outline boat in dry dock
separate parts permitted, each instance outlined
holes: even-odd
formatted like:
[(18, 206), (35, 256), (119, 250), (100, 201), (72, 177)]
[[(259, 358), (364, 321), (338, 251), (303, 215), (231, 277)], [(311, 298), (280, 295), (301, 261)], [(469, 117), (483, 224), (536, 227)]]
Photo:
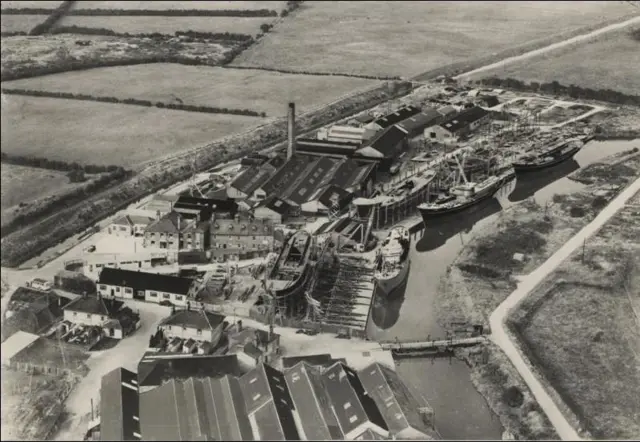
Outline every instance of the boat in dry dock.
[(581, 149), (585, 144), (583, 140), (578, 138), (567, 141), (558, 146), (554, 146), (541, 152), (528, 155), (514, 162), (513, 167), (516, 173), (524, 173), (531, 172), (554, 166), (569, 159), (574, 157)]
[(388, 296), (407, 279), (409, 273), (410, 263), (410, 259), (409, 255), (411, 244), (410, 231), (404, 227), (399, 226), (393, 228), (383, 242), (376, 259), (376, 267), (374, 275), (378, 289), (382, 292), (383, 296)]

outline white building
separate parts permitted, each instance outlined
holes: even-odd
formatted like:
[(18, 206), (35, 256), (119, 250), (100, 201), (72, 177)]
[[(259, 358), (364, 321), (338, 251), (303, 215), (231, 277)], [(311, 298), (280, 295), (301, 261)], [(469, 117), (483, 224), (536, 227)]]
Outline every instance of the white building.
[(376, 130), (371, 128), (346, 126), (340, 125), (334, 125), (327, 129), (322, 129), (318, 131), (317, 138), (320, 140), (324, 140), (332, 142), (348, 142), (360, 144), (372, 138), (376, 134)]
[(148, 225), (154, 221), (154, 217), (127, 214), (117, 218), (108, 226), (107, 231), (109, 234), (117, 236), (143, 236), (144, 232)]
[(222, 336), (224, 321), (224, 316), (202, 310), (186, 309), (188, 310), (179, 310), (161, 322), (158, 327), (163, 333), (165, 338), (169, 339), (174, 338), (179, 338), (184, 340), (203, 341), (209, 342), (214, 347), (218, 344)]
[(119, 313), (124, 306), (124, 302), (113, 299), (104, 298), (98, 294), (98, 297), (90, 296), (82, 296), (77, 298), (64, 307), (64, 320), (69, 322), (74, 325), (101, 327), (106, 335), (116, 339), (122, 339), (126, 333), (120, 321), (121, 319)]

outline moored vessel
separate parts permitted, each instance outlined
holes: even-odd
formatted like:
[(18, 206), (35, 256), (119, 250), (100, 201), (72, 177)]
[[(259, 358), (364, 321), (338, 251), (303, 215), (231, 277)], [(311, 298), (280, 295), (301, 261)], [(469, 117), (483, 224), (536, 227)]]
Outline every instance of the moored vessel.
[(513, 163), (513, 167), (516, 173), (526, 173), (550, 167), (570, 159), (578, 153), (584, 145), (584, 141), (580, 139), (573, 139), (564, 144), (561, 148), (554, 148), (535, 154), (528, 155)]
[(411, 240), (409, 230), (402, 226), (393, 228), (383, 242), (376, 259), (376, 267), (374, 275), (377, 284), (377, 288), (382, 292), (383, 296), (388, 296), (406, 280), (408, 276), (410, 264), (410, 259), (409, 255), (411, 244)]

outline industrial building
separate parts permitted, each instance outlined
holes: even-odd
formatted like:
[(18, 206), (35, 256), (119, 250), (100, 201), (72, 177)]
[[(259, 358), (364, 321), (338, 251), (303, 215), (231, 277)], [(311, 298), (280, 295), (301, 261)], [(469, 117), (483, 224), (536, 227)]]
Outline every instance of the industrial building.
[(435, 108), (424, 108), (421, 112), (409, 118), (404, 120), (397, 124), (398, 127), (406, 132), (410, 138), (422, 135), (425, 128), (432, 126), (441, 122), (444, 118)]
[(377, 130), (364, 127), (356, 127), (340, 125), (335, 125), (328, 128), (320, 129), (317, 134), (317, 140), (324, 140), (332, 142), (350, 142), (360, 144), (372, 138), (376, 134)]
[(379, 118), (366, 125), (365, 128), (377, 131), (383, 130), (388, 128), (409, 118), (414, 116), (421, 112), (420, 108), (413, 106), (403, 106), (394, 112)]
[(476, 129), (482, 124), (489, 119), (489, 112), (479, 106), (474, 106), (448, 118), (441, 123), (425, 129), (424, 134), (426, 140), (447, 144), (452, 144), (467, 136), (470, 132)]
[(380, 171), (388, 171), (393, 163), (400, 155), (400, 154), (408, 149), (408, 132), (397, 125), (393, 125), (380, 133), (372, 140), (364, 145), (362, 148), (357, 151), (357, 155), (366, 158), (378, 160), (378, 167)]

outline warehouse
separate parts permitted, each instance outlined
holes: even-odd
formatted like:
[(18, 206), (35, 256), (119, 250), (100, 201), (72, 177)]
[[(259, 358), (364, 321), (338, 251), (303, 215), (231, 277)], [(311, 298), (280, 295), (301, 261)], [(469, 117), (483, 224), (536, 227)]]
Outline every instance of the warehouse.
[(425, 128), (430, 127), (442, 121), (443, 117), (436, 109), (430, 108), (425, 108), (423, 111), (409, 118), (402, 121), (396, 125), (401, 129), (407, 132), (408, 136), (412, 138), (418, 136), (422, 135)]
[(360, 144), (372, 138), (375, 134), (377, 130), (369, 129), (362, 127), (357, 127), (338, 125), (334, 125), (327, 129), (322, 129), (318, 131), (317, 139), (332, 142), (350, 142)]
[(414, 106), (403, 106), (394, 112), (377, 119), (370, 123), (365, 126), (366, 128), (371, 129), (378, 131), (386, 129), (421, 112), (421, 110)]
[(424, 133), (425, 139), (445, 144), (452, 144), (457, 142), (468, 135), (472, 131), (476, 129), (489, 118), (489, 112), (479, 107), (475, 106), (465, 110), (456, 115), (450, 117), (441, 123), (425, 129)]
[(379, 162), (379, 169), (382, 171), (388, 171), (392, 164), (394, 159), (398, 158), (401, 153), (407, 150), (408, 146), (408, 133), (396, 125), (385, 130), (362, 148), (357, 151), (357, 155), (361, 157), (378, 160)]

